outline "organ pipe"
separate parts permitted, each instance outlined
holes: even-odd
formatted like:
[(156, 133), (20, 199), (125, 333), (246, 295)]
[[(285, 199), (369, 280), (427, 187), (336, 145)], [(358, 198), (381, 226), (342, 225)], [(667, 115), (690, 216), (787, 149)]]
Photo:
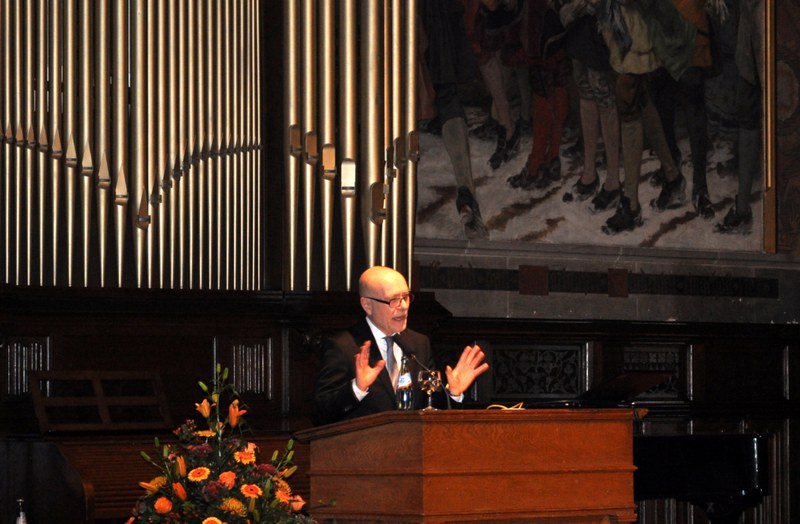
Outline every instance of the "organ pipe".
[(330, 290), (330, 280), (333, 244), (332, 239), (333, 224), (335, 179), (337, 174), (335, 116), (335, 11), (334, 0), (324, 0), (320, 2), (319, 23), (320, 58), (319, 63), (320, 107), (319, 141), (321, 145), (321, 205), (323, 268), (323, 290)]
[(409, 285), (413, 286), (415, 278), (413, 271), (413, 249), (415, 232), (417, 197), (417, 169), (419, 157), (419, 140), (416, 128), (417, 120), (417, 102), (416, 91), (418, 70), (416, 16), (418, 0), (407, 0), (406, 4), (405, 17), (405, 58), (402, 72), (406, 86), (404, 111), (402, 115), (406, 157), (404, 175), (405, 203), (405, 238), (399, 239), (400, 244), (406, 247), (405, 251), (406, 257), (405, 263), (406, 275)]
[(50, 144), (48, 162), (51, 193), (51, 208), (50, 221), (51, 227), (46, 231), (50, 234), (51, 244), (52, 282), (55, 286), (59, 281), (58, 277), (60, 225), (61, 195), (61, 159), (63, 155), (61, 133), (61, 73), (62, 69), (61, 56), (61, 50), (63, 46), (61, 27), (62, 20), (60, 2), (54, 1), (50, 3), (49, 15), (49, 22), (50, 44), (48, 58), (49, 67), (48, 71), (49, 85), (49, 120), (48, 124), (50, 136), (49, 143)]
[(66, 73), (76, 71), (77, 13), (77, 7), (76, 0), (64, 0), (63, 5), (63, 59), (64, 73), (62, 81), (63, 119), (62, 138), (66, 139), (64, 161), (66, 207), (66, 251), (65, 255), (67, 271), (66, 277), (68, 286), (72, 286), (74, 265), (77, 203), (76, 198), (80, 172), (78, 161), (78, 150), (75, 143), (77, 136), (77, 83), (79, 75)]
[(358, 109), (357, 98), (357, 41), (356, 37), (357, 17), (356, 0), (343, 0), (340, 4), (340, 13), (339, 22), (340, 28), (339, 77), (340, 91), (339, 95), (340, 149), (342, 159), (340, 181), (340, 204), (342, 217), (341, 224), (342, 231), (345, 284), (347, 290), (352, 289), (352, 277), (354, 266), (355, 237), (357, 221), (357, 191), (358, 143), (357, 120)]
[(379, 242), (382, 237), (384, 221), (386, 214), (386, 197), (389, 189), (384, 183), (385, 160), (383, 115), (383, 92), (382, 81), (384, 77), (382, 4), (378, 2), (362, 2), (360, 12), (363, 31), (360, 37), (360, 56), (361, 76), (359, 101), (360, 105), (361, 151), (360, 189), (361, 193), (361, 221), (363, 232), (366, 267), (375, 265), (381, 261), (379, 257), (383, 249)]
[(299, 93), (299, 35), (297, 22), (300, 13), (299, 0), (287, 0), (284, 5), (283, 30), (285, 55), (284, 60), (284, 97), (284, 119), (286, 123), (284, 138), (286, 142), (284, 149), (285, 175), (285, 243), (283, 284), (286, 289), (293, 291), (296, 287), (298, 231), (297, 224), (299, 214), (298, 205), (300, 166), (300, 156), (302, 152), (300, 120)]
[(314, 225), (317, 181), (318, 143), (318, 88), (317, 61), (318, 51), (317, 6), (315, 0), (303, 0), (303, 11), (301, 15), (301, 39), (302, 43), (301, 70), (302, 88), (300, 92), (301, 104), (301, 119), (304, 150), (302, 168), (302, 198), (304, 243), (303, 247), (305, 272), (304, 289), (310, 290), (312, 285)]
[[(89, 263), (91, 251), (92, 217), (94, 164), (95, 160), (92, 152), (93, 138), (93, 111), (94, 107), (93, 86), (95, 79), (94, 55), (93, 39), (95, 32), (93, 26), (92, 6), (85, 2), (81, 2), (78, 7), (79, 41), (78, 47), (79, 103), (80, 117), (77, 143), (80, 147), (80, 159), (81, 227), (82, 267), (83, 274), (82, 282), (84, 286), (89, 286)], [(42, 81), (41, 90), (46, 87)]]
[(35, 191), (35, 140), (34, 121), (35, 101), (34, 90), (35, 42), (34, 38), (35, 32), (34, 6), (25, 1), (25, 8), (24, 17), (26, 61), (24, 71), (24, 83), (23, 90), (26, 94), (23, 117), (23, 125), (25, 156), (25, 202), (24, 206), (25, 212), (24, 230), (25, 236), (25, 283), (30, 286), (32, 282), (32, 267), (33, 253), (32, 246), (35, 227), (33, 220), (33, 198)]
[[(156, 0), (0, 0), (0, 139), (0, 164), (3, 170), (2, 209), (3, 279), (12, 285), (236, 289), (257, 290), (266, 282), (264, 254), (278, 245), (282, 252), (282, 284), (285, 289), (352, 289), (362, 266), (385, 263), (410, 272), (417, 147), (415, 128), (415, 1), (289, 0), (278, 5), (257, 0), (203, 0), (195, 2)], [(260, 113), (264, 110), (262, 74), (283, 76), (282, 109), (283, 155), (281, 172), (265, 173)], [(276, 72), (263, 46), (271, 33), (263, 31), (261, 20), (282, 25), (283, 72)], [(265, 211), (273, 205), (282, 209), (285, 232), (281, 239), (264, 239)], [(266, 176), (283, 176), (283, 195), (266, 195)], [(279, 8), (282, 18), (270, 17)]]
[[(12, 74), (11, 70), (12, 66), (11, 9), (11, 4), (10, 0), (5, 0), (2, 5), (0, 25), (2, 29), (3, 91), (3, 110), (2, 131), (3, 153), (3, 165), (5, 176), (3, 196), (3, 202), (8, 203), (12, 201), (12, 186), (9, 173), (12, 173), (13, 134), (11, 130), (11, 121), (12, 101), (16, 101), (14, 97), (7, 95), (13, 91), (11, 84)], [(15, 280), (11, 277), (12, 264), (12, 252), (10, 248), (13, 242), (11, 217), (14, 209), (11, 205), (6, 204), (4, 211), (4, 228), (3, 235), (5, 246), (4, 269), (5, 283), (11, 283)]]

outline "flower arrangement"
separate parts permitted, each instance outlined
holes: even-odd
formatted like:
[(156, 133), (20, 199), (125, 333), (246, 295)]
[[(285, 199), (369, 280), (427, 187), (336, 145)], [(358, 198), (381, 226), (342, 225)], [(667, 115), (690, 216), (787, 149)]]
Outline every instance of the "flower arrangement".
[[(177, 442), (162, 445), (156, 437), (155, 446), (162, 456), (156, 461), (143, 451), (141, 456), (160, 470), (160, 474), (148, 482), (139, 482), (147, 492), (137, 503), (127, 524), (140, 523), (222, 524), (313, 523), (313, 519), (303, 513), (304, 500), (298, 495), (293, 494), (287, 480), (298, 468), (292, 464), (294, 442), (290, 439), (282, 455), (276, 450), (269, 461), (259, 463), (259, 449), (243, 437), (245, 424), (243, 416), (247, 411), (240, 402), (232, 384), (226, 383), (229, 371), (218, 364), (213, 388), (198, 382), (206, 397), (195, 407), (206, 423), (207, 429), (199, 429), (195, 420), (190, 419), (174, 431)], [(222, 410), (220, 404), (224, 394), (232, 397), (227, 410)]]

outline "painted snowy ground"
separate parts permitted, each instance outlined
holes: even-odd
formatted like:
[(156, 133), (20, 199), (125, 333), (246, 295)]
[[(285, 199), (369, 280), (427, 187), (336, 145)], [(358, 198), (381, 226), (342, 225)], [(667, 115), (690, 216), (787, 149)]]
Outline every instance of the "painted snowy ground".
[[(570, 161), (562, 153), (562, 180), (547, 188), (531, 190), (513, 189), (505, 183), (508, 177), (518, 173), (526, 161), (532, 140), (529, 134), (522, 139), (519, 155), (494, 171), (485, 163), (494, 150), (494, 140), (470, 139), (473, 174), (483, 218), (490, 232), (490, 240), (536, 242), (555, 244), (568, 244), (678, 248), (710, 250), (760, 251), (762, 243), (762, 213), (761, 192), (756, 190), (757, 199), (752, 208), (754, 218), (751, 235), (714, 233), (714, 225), (722, 220), (737, 193), (736, 176), (720, 176), (715, 167), (731, 157), (731, 144), (723, 141), (712, 142), (709, 157), (707, 177), (710, 195), (716, 214), (712, 220), (706, 220), (696, 214), (691, 204), (691, 167), (687, 139), (678, 137), (683, 156), (682, 171), (687, 180), (687, 203), (683, 207), (658, 213), (648, 203), (657, 196), (660, 189), (649, 184), (649, 174), (660, 166), (659, 161), (646, 149), (644, 154), (639, 197), (643, 207), (644, 225), (633, 231), (611, 236), (602, 233), (601, 227), (614, 211), (592, 214), (588, 208), (588, 201), (563, 202), (564, 193), (570, 192), (582, 169), (582, 160)], [(418, 188), (417, 237), (431, 239), (464, 239), (465, 235), (455, 208), (455, 190), (452, 169), (440, 136), (422, 132)], [(470, 127), (474, 128), (487, 118), (479, 110), (471, 108), (468, 117)], [(760, 176), (753, 185), (757, 188), (761, 183)], [(604, 167), (600, 172), (601, 180), (605, 178)], [(569, 144), (562, 144), (562, 152)]]

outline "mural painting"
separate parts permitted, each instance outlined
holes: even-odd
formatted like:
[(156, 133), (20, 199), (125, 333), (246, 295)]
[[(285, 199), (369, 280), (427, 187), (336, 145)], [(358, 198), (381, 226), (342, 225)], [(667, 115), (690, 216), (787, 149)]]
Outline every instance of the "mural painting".
[(432, 238), (722, 250), (761, 251), (763, 243), (763, 171), (764, 0), (448, 0), (420, 3), (421, 123), (417, 237)]

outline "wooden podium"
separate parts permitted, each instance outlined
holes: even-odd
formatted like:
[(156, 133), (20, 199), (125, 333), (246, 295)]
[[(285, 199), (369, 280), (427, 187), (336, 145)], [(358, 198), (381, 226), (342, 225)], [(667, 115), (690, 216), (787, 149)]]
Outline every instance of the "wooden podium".
[(310, 442), (310, 512), (317, 521), (330, 523), (369, 522), (445, 523), (464, 522), (535, 522), (546, 523), (636, 522), (633, 495), (633, 413), (631, 409), (538, 409), (534, 410), (471, 410), (388, 412), (298, 432), (296, 439)]

